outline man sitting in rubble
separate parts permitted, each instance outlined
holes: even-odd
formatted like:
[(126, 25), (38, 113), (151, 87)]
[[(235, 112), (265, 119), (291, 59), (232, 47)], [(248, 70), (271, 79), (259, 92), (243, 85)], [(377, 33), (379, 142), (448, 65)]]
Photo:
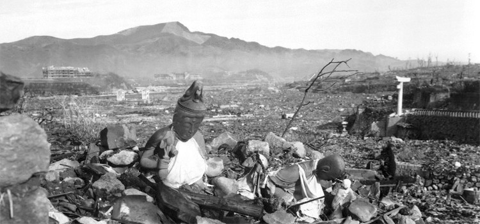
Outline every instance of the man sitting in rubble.
[(174, 112), (172, 124), (157, 131), (150, 137), (145, 146), (145, 150), (141, 156), (140, 163), (142, 167), (150, 169), (158, 169), (158, 175), (164, 184), (172, 188), (178, 188), (184, 185), (188, 185), (197, 186), (201, 189), (207, 189), (202, 179), (207, 170), (205, 144), (203, 136), (198, 130), (206, 111), (206, 107), (203, 102), (203, 85), (195, 80), (178, 101)]

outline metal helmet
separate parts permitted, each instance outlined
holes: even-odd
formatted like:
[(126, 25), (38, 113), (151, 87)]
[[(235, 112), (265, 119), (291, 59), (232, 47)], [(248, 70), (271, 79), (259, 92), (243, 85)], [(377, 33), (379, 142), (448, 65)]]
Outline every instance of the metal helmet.
[(345, 170), (345, 162), (341, 156), (337, 155), (330, 155), (319, 160), (316, 167), (316, 175), (319, 179), (326, 180), (333, 180), (338, 179), (343, 177)]

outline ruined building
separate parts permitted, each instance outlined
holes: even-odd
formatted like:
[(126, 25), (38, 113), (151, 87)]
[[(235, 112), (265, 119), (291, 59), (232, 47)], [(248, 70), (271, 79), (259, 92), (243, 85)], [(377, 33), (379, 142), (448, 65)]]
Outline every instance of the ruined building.
[(86, 67), (80, 68), (82, 67), (70, 67), (72, 66), (64, 67), (58, 67), (50, 66), (48, 67), (42, 67), (43, 78), (76, 78), (93, 77), (93, 73)]
[(99, 94), (98, 89), (94, 87), (87, 83), (79, 81), (43, 79), (43, 80), (38, 79), (36, 80), (25, 80), (26, 85), (25, 88), (25, 92), (32, 95), (39, 96), (64, 95), (90, 95)]

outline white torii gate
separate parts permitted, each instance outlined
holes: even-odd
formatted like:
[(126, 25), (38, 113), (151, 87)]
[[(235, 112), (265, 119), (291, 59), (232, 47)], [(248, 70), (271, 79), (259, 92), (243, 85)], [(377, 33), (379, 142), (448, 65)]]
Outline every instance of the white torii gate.
[(403, 111), (402, 113), (403, 95), (403, 83), (406, 82), (410, 82), (411, 80), (411, 78), (403, 77), (396, 76), (397, 81), (400, 82), (398, 86), (397, 84), (397, 89), (399, 89), (398, 97), (397, 110), (397, 116), (398, 116), (402, 115)]

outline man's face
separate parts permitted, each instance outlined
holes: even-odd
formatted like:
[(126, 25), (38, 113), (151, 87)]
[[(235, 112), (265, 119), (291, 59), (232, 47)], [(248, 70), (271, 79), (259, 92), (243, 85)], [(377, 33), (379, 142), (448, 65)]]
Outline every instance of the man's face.
[(179, 139), (180, 140), (184, 142), (188, 141), (189, 139), (193, 137), (198, 130), (202, 121), (203, 121), (203, 116), (194, 116), (179, 114), (175, 114), (173, 118), (173, 127), (176, 134)]

